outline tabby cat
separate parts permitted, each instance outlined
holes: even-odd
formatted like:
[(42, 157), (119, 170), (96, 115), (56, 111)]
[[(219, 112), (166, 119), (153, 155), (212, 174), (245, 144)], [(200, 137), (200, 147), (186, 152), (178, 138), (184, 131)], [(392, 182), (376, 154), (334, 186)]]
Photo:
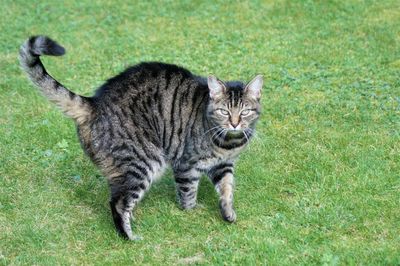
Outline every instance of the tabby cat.
[(20, 48), (20, 62), (30, 79), (38, 86), (42, 93), (64, 111), (66, 115), (74, 119), (81, 144), (86, 153), (107, 178), (111, 190), (110, 203), (112, 215), (116, 229), (124, 237), (132, 240), (136, 238), (131, 229), (130, 220), (133, 208), (137, 205), (151, 185), (163, 172), (167, 165), (171, 165), (174, 174), (179, 205), (184, 209), (190, 209), (196, 206), (196, 199), (199, 181), (202, 174), (208, 175), (219, 195), (219, 205), (223, 219), (232, 223), (237, 219), (233, 208), (234, 170), (234, 162), (239, 154), (246, 146), (253, 135), (256, 122), (260, 114), (260, 99), (263, 80), (260, 74), (246, 85), (239, 81), (224, 82), (213, 76), (206, 78), (195, 75), (185, 69), (175, 65), (153, 62), (143, 63), (130, 67), (120, 74), (108, 80), (97, 91), (93, 97), (84, 97), (71, 92), (47, 73), (39, 57), (43, 55), (61, 56), (65, 53), (64, 48), (46, 36), (35, 36), (28, 39)]

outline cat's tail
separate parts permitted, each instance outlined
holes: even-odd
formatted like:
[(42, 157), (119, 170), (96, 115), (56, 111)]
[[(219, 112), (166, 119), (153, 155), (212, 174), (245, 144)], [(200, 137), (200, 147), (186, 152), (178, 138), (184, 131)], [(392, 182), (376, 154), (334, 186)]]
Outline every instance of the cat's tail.
[(48, 74), (40, 59), (40, 55), (60, 56), (65, 54), (65, 49), (53, 40), (45, 36), (34, 36), (26, 40), (20, 49), (20, 63), (22, 67), (27, 73), (32, 82), (37, 85), (43, 94), (48, 97), (50, 101), (54, 103), (61, 108), (64, 113), (75, 120), (79, 124), (81, 124), (88, 120), (91, 115), (92, 111), (91, 99), (74, 93), (69, 90)]

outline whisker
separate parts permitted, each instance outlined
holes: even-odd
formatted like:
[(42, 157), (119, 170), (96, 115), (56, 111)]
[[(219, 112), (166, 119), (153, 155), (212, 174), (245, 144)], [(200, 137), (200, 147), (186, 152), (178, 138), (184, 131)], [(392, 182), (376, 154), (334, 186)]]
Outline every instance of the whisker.
[(212, 134), (211, 138), (213, 141), (214, 137), (218, 137), (218, 136), (221, 132), (222, 131), (224, 130), (220, 128), (218, 129), (217, 130), (214, 134), (213, 132), (213, 136)]
[(225, 139), (226, 136), (228, 132), (227, 128), (226, 130), (225, 128), (224, 133), (225, 133), (223, 137)]
[(219, 128), (219, 126), (214, 126), (216, 127), (213, 127), (205, 132), (204, 132), (202, 136), (203, 136), (209, 132), (215, 129)]
[(225, 140), (226, 135), (228, 131), (227, 129), (222, 129), (221, 133), (220, 134), (219, 133), (217, 137), (223, 134), (222, 140), (221, 142), (221, 138), (219, 141), (220, 145), (222, 141)]
[[(266, 148), (267, 146), (263, 140), (260, 136), (261, 135), (257, 134), (257, 131), (251, 128), (248, 128), (250, 131), (252, 135), (252, 138), (254, 138), (254, 141), (257, 141), (259, 147)], [(257, 147), (254, 145), (250, 145), (250, 149), (254, 149)]]
[(217, 135), (216, 138), (220, 137), (220, 136), (224, 133), (225, 129), (221, 129)]
[(245, 128), (245, 130), (243, 130), (244, 135), (246, 139), (247, 144), (249, 142), (249, 138), (246, 133), (247, 128), (246, 130)]

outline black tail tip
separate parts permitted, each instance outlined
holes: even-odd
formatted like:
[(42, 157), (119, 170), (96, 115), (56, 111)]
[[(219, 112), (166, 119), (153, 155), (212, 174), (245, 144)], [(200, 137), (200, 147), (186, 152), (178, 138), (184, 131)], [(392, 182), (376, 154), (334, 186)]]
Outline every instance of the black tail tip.
[(32, 52), (36, 55), (43, 55), (60, 56), (64, 55), (66, 51), (64, 47), (63, 47), (55, 41), (48, 37), (43, 35), (38, 35), (40, 36), (33, 36), (29, 38), (28, 42), (30, 45), (31, 52)]

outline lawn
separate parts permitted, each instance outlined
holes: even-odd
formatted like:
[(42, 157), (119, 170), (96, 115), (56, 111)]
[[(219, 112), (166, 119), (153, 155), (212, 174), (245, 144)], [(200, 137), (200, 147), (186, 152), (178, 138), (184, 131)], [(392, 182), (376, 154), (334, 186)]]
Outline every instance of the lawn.
[[(252, 1), (247, 3), (203, 1), (168, 1), (163, 3), (148, 1), (132, 4), (127, 1), (19, 1), (3, 0), (0, 23), (0, 265), (108, 264), (129, 265), (211, 264), (222, 265), (311, 265), (400, 265), (400, 0), (373, 1)], [(66, 47), (68, 53), (62, 58), (43, 58), (46, 67), (53, 76), (73, 91), (88, 96), (108, 78), (120, 72), (128, 65), (150, 60), (179, 64), (202, 76), (212, 73), (223, 79), (241, 79), (247, 81), (259, 72), (265, 75), (262, 101), (263, 113), (258, 125), (257, 136), (239, 161), (236, 171), (235, 203), (238, 220), (234, 225), (223, 222), (219, 215), (216, 194), (208, 179), (202, 179), (199, 195), (199, 206), (192, 211), (181, 211), (175, 200), (174, 183), (170, 172), (152, 188), (135, 212), (134, 231), (143, 237), (142, 241), (131, 242), (121, 239), (115, 232), (108, 204), (108, 187), (104, 178), (83, 153), (77, 139), (74, 124), (37, 92), (18, 66), (18, 48), (27, 37), (34, 34), (47, 34)]]

